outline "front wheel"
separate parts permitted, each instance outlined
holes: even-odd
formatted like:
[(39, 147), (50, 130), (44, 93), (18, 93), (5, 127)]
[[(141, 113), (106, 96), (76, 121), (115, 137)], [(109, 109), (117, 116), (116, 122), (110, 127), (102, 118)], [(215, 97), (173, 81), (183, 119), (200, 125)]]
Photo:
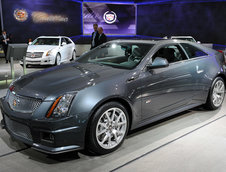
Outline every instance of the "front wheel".
[(56, 55), (55, 62), (55, 66), (62, 64), (61, 63), (61, 57), (59, 53)]
[(224, 80), (220, 77), (216, 77), (218, 78), (215, 78), (210, 89), (209, 93), (205, 106), (206, 109), (213, 110), (217, 109), (222, 105), (225, 95), (225, 85)]
[(90, 151), (101, 155), (106, 154), (112, 152), (118, 148), (123, 142), (125, 137), (127, 134), (129, 126), (129, 122), (128, 115), (127, 111), (124, 106), (119, 103), (115, 102), (108, 102), (99, 108), (94, 115), (90, 124), (89, 133), (88, 148)]

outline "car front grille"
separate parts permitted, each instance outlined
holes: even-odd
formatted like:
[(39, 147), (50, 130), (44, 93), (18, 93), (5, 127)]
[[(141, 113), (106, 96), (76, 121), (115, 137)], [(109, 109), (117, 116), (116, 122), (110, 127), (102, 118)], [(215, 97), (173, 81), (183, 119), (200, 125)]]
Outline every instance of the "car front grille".
[(10, 119), (5, 115), (4, 114), (4, 118), (6, 127), (9, 131), (15, 135), (16, 135), (25, 139), (32, 141), (32, 137), (31, 132), (29, 127), (23, 124), (17, 122)]
[(34, 53), (30, 52), (27, 52), (26, 55), (27, 58), (42, 58), (43, 52), (32, 52)]
[(42, 102), (40, 99), (36, 99), (27, 97), (19, 96), (15, 94), (14, 94), (10, 91), (9, 91), (7, 96), (9, 105), (12, 110), (15, 111), (23, 113), (32, 113), (39, 107)]

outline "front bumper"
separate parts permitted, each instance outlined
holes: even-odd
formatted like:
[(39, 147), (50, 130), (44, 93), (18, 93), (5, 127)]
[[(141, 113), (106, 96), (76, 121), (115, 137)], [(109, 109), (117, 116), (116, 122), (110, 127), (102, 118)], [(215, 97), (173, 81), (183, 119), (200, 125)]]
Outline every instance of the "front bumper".
[[(55, 56), (50, 56), (46, 57), (47, 56), (40, 58), (30, 58), (26, 57), (26, 64), (29, 65), (51, 65), (55, 64)], [(21, 62), (20, 60), (20, 64), (23, 64), (22, 60)]]
[(51, 121), (45, 120), (32, 119), (24, 116), (24, 115), (17, 112), (12, 111), (8, 105), (8, 103), (4, 101), (4, 98), (0, 100), (0, 108), (2, 113), (3, 119), (1, 122), (1, 126), (14, 138), (26, 144), (39, 151), (44, 152), (50, 154), (57, 154), (70, 151), (79, 150), (83, 149), (84, 145), (84, 130), (82, 130), (80, 126), (76, 126), (74, 122), (74, 118), (72, 117), (58, 121), (54, 120)]

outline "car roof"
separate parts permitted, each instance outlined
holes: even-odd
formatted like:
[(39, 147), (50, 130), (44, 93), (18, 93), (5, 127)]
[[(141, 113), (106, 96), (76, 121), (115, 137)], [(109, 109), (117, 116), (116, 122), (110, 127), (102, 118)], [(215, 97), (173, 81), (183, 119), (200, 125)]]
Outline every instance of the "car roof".
[(191, 36), (172, 36), (169, 38), (194, 38)]
[(67, 38), (69, 37), (63, 36), (40, 36), (37, 38)]
[(173, 39), (157, 40), (135, 40), (133, 39), (129, 40), (125, 40), (121, 39), (119, 40), (114, 40), (107, 42), (110, 43), (133, 43), (148, 44), (152, 44), (160, 46), (168, 44), (181, 43), (186, 43), (192, 45), (201, 49), (207, 53), (209, 54), (210, 53), (216, 53), (216, 51), (214, 49), (210, 48), (208, 48), (202, 45), (195, 42), (193, 42), (185, 40)]
[(134, 39), (126, 40), (128, 39), (122, 40), (124, 39), (117, 39), (119, 40), (113, 40), (108, 42), (111, 43), (115, 43), (113, 42), (121, 43), (119, 42), (130, 43), (136, 43), (151, 44), (163, 44), (178, 43), (191, 43), (190, 41), (182, 40), (174, 40), (170, 39), (160, 40), (143, 40), (139, 39), (139, 40)]

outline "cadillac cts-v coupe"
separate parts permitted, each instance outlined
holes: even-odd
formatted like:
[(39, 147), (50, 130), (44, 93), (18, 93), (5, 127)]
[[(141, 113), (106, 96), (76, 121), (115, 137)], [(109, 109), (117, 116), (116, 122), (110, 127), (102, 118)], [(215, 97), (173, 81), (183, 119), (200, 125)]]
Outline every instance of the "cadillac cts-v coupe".
[(225, 59), (222, 53), (216, 51), (191, 42), (179, 40), (164, 40), (158, 41), (136, 40), (119, 40), (106, 43), (84, 54), (73, 63), (57, 66), (23, 76), (12, 83), (5, 97), (1, 99), (0, 104), (3, 117), (1, 124), (11, 136), (40, 151), (54, 154), (68, 151), (86, 149), (97, 154), (105, 154), (116, 150), (123, 142), (128, 131), (197, 106), (202, 105), (209, 109), (213, 110), (220, 107), (224, 99), (226, 75)]
[[(63, 36), (40, 36), (31, 43), (28, 47), (26, 55), (26, 65), (59, 65), (63, 62), (67, 62), (71, 60), (75, 60), (76, 58), (76, 48), (74, 43), (70, 38)], [(23, 61), (20, 61), (20, 64), (23, 65)]]

